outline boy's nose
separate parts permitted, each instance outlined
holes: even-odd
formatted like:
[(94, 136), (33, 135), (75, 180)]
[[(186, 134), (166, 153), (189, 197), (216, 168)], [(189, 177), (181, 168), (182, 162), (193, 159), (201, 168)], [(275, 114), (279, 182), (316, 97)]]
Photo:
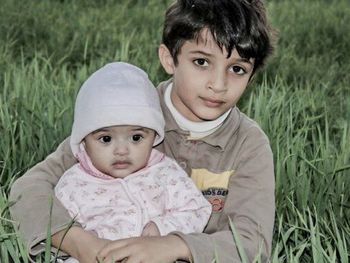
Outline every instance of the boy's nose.
[(218, 93), (226, 91), (226, 85), (225, 74), (219, 73), (213, 73), (208, 83), (208, 88), (212, 90), (213, 92)]

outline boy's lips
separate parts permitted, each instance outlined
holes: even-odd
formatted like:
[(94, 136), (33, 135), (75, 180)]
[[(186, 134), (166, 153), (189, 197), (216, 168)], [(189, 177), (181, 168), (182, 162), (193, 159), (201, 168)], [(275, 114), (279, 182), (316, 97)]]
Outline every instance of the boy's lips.
[(210, 98), (200, 97), (203, 102), (204, 102), (205, 106), (212, 108), (220, 107), (224, 102), (223, 100), (214, 99)]
[(128, 167), (131, 163), (130, 161), (117, 161), (113, 163), (112, 166), (116, 169), (124, 169)]

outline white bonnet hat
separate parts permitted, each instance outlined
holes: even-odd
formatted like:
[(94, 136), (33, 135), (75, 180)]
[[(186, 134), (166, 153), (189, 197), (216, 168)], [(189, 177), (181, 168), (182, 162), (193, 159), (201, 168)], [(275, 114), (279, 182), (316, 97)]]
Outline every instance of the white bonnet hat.
[(136, 66), (121, 62), (114, 62), (106, 65), (91, 75), (83, 84), (78, 93), (75, 104), (74, 119), (70, 141), (71, 149), (75, 156), (79, 151), (79, 146), (84, 137), (96, 130), (105, 127), (117, 125), (132, 125), (144, 127), (155, 130), (157, 134), (155, 139), (154, 146), (160, 143), (164, 137), (164, 127), (165, 123), (160, 105), (158, 93), (145, 72)]

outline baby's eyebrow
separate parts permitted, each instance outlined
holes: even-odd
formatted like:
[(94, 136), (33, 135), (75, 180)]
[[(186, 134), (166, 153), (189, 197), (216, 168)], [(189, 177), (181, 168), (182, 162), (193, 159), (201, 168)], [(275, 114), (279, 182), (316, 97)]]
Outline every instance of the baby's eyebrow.
[(151, 130), (143, 127), (136, 127), (138, 128), (133, 128), (132, 131), (141, 131), (147, 133), (151, 132), (149, 131)]
[(110, 131), (106, 128), (101, 128), (99, 129), (98, 129), (92, 132), (92, 134), (95, 134), (101, 132), (106, 132)]

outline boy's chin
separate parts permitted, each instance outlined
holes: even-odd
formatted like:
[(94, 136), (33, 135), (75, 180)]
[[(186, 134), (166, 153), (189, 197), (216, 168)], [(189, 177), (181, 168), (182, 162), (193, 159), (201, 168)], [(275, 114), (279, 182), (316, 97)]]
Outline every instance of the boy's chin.
[(221, 111), (217, 110), (218, 111), (206, 111), (198, 113), (197, 116), (200, 120), (198, 121), (213, 121), (219, 118), (227, 112), (229, 110), (225, 111)]
[(199, 114), (197, 115), (198, 119), (198, 122), (213, 121), (217, 119), (222, 116), (225, 112), (221, 112), (217, 113), (209, 113)]

